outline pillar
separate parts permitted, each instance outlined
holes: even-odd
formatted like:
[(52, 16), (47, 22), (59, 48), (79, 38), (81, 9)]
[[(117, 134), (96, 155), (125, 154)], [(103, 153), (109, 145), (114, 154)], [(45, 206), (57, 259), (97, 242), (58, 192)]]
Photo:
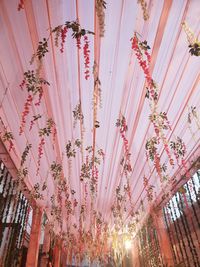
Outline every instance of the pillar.
[(167, 230), (164, 219), (163, 212), (164, 211), (160, 210), (153, 214), (154, 222), (155, 227), (156, 227), (159, 244), (160, 244), (161, 254), (165, 264), (170, 267), (173, 266), (174, 266), (174, 262), (172, 250)]
[(42, 211), (39, 208), (35, 207), (33, 209), (32, 223), (30, 237), (29, 245), (28, 250), (26, 263), (26, 267), (37, 267), (38, 265), (38, 261), (39, 247), (41, 232), (42, 215)]
[(42, 254), (40, 267), (47, 267), (49, 256), (50, 243), (50, 226), (48, 223), (45, 225), (44, 238), (42, 250)]
[(60, 267), (61, 255), (61, 247), (60, 242), (57, 242), (56, 246), (55, 244), (54, 253), (54, 265), (52, 266), (56, 267)]
[(64, 267), (67, 265), (67, 255), (64, 250), (63, 253), (61, 255), (61, 266)]
[(139, 252), (139, 246), (137, 238), (135, 237), (133, 244), (132, 251), (132, 266), (135, 267), (140, 267)]

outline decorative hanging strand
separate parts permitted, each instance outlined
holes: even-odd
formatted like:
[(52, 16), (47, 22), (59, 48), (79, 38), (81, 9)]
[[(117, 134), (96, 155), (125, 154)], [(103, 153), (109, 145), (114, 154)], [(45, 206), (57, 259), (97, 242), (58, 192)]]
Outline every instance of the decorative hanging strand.
[[(185, 261), (186, 260), (188, 264), (188, 266), (190, 266), (189, 257), (187, 253), (187, 251), (186, 244), (185, 244), (183, 235), (182, 230), (180, 223), (180, 219), (177, 215), (177, 213), (173, 198), (172, 198), (170, 202), (172, 205), (173, 211), (175, 215), (176, 220), (173, 222), (175, 226), (176, 225), (177, 225), (177, 229), (178, 231), (176, 232), (177, 234), (178, 243), (182, 257), (182, 259)], [(185, 256), (184, 257), (183, 251), (184, 249)], [(178, 234), (179, 232), (180, 236)], [(182, 249), (183, 246), (183, 250)]]
[[(198, 215), (197, 217), (197, 212), (195, 208), (195, 203), (191, 195), (190, 189), (188, 185), (188, 183), (185, 184), (185, 185), (187, 189), (188, 194), (190, 203), (191, 203), (192, 208), (196, 221), (200, 227), (200, 221)], [(188, 210), (190, 214), (189, 214), (191, 218), (194, 231), (196, 235), (199, 245), (200, 245), (200, 243), (198, 239), (198, 237), (196, 233), (196, 231), (192, 218), (191, 214), (189, 209), (191, 208), (187, 205), (188, 206)], [(186, 200), (187, 202), (187, 199)]]
[(191, 236), (190, 229), (188, 224), (186, 215), (184, 211), (183, 201), (179, 193), (179, 197), (180, 201), (178, 201), (178, 193), (175, 195), (176, 199), (177, 205), (179, 209), (182, 213), (182, 216), (180, 216), (182, 223), (186, 236), (186, 237), (190, 251), (192, 255), (192, 258), (194, 265), (198, 267), (198, 257), (195, 246), (194, 245), (193, 240)]

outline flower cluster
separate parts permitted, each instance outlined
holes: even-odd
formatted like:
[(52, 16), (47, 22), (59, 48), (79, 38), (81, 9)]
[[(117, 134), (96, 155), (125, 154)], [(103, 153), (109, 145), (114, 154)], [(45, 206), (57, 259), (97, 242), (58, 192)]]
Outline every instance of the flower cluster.
[(42, 90), (42, 86), (45, 85), (50, 85), (49, 82), (42, 78), (38, 77), (38, 75), (32, 70), (33, 71), (28, 70), (27, 72), (24, 72), (24, 78), (20, 86), (22, 90), (23, 89), (25, 85), (26, 88), (28, 93), (33, 93), (31, 94), (35, 95)]
[(163, 143), (164, 147), (165, 150), (169, 159), (170, 165), (174, 166), (174, 161), (171, 155), (170, 150), (167, 139), (163, 131), (166, 130), (171, 130), (171, 127), (168, 119), (167, 116), (166, 112), (161, 112), (159, 113), (155, 110), (149, 117), (151, 122), (153, 123), (154, 129), (158, 139), (159, 140), (161, 139)]
[(31, 192), (31, 196), (35, 199), (37, 200), (38, 199), (42, 200), (45, 198), (43, 196), (40, 192), (40, 184), (38, 183), (36, 183), (33, 188)]
[(64, 51), (64, 44), (66, 39), (67, 33), (67, 26), (63, 26), (65, 27), (61, 28), (61, 45), (60, 52), (63, 53)]
[(50, 167), (52, 175), (54, 179), (54, 180), (58, 180), (58, 182), (61, 178), (62, 169), (62, 165), (58, 163), (57, 163), (54, 161), (51, 165)]
[(177, 136), (176, 141), (171, 141), (170, 144), (171, 148), (174, 152), (175, 156), (177, 160), (180, 158), (184, 158), (184, 157), (186, 153), (186, 148), (185, 144), (181, 138), (179, 136), (178, 138)]
[(85, 78), (86, 80), (90, 77), (89, 72), (90, 74), (89, 69), (90, 58), (89, 55), (90, 51), (89, 48), (89, 44), (88, 37), (86, 36), (84, 36), (84, 45), (83, 49), (85, 62), (84, 61), (85, 71)]
[(73, 143), (69, 140), (67, 144), (66, 145), (66, 154), (68, 159), (72, 157), (75, 157), (76, 155), (76, 151), (73, 147), (72, 144)]
[(171, 127), (168, 119), (167, 116), (166, 112), (162, 112), (158, 113), (154, 111), (149, 117), (151, 122), (153, 123), (155, 129), (155, 133), (159, 136), (159, 129), (166, 130), (170, 129), (171, 131)]
[(39, 135), (40, 137), (45, 136), (50, 136), (48, 135), (53, 134), (54, 136), (55, 132), (55, 123), (52, 118), (49, 118), (46, 122), (46, 127), (40, 129), (39, 131)]
[(82, 164), (81, 168), (80, 181), (82, 181), (86, 179), (87, 179), (89, 180), (91, 176), (92, 165), (91, 161), (90, 163), (87, 156), (86, 158), (86, 162)]

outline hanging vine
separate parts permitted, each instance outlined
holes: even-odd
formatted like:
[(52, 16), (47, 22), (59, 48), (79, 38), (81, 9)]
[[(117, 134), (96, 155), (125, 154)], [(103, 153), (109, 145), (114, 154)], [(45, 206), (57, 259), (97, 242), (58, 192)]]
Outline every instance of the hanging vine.
[(45, 144), (45, 137), (51, 136), (49, 135), (52, 134), (53, 142), (55, 142), (56, 130), (55, 123), (52, 118), (51, 118), (46, 121), (46, 127), (40, 129), (39, 132), (40, 142), (38, 146), (38, 154), (37, 167), (36, 176), (37, 174), (38, 176), (41, 163), (41, 159), (43, 154), (43, 148)]
[[(160, 156), (158, 153), (157, 145), (158, 146), (161, 140), (165, 151), (168, 157), (170, 165), (173, 167), (174, 165), (174, 158), (177, 160), (176, 148), (175, 150), (173, 144), (174, 141), (169, 141), (165, 132), (168, 131), (172, 131), (166, 112), (158, 112), (158, 87), (153, 79), (151, 75), (150, 69), (151, 57), (148, 51), (150, 48), (146, 41), (140, 41), (136, 33), (132, 39), (132, 48), (135, 53), (139, 63), (144, 73), (147, 86), (146, 90), (146, 96), (144, 96), (148, 99), (151, 112), (149, 118), (154, 127), (154, 130), (157, 137), (153, 137), (146, 142), (146, 147), (147, 155), (149, 154), (150, 160), (154, 161), (154, 165), (159, 176), (162, 182), (163, 181), (161, 164), (160, 160)], [(185, 160), (182, 158), (182, 164), (186, 172), (188, 173)], [(179, 137), (176, 137), (177, 140), (181, 140)], [(182, 141), (182, 146), (186, 145)], [(165, 173), (167, 167), (165, 164)]]

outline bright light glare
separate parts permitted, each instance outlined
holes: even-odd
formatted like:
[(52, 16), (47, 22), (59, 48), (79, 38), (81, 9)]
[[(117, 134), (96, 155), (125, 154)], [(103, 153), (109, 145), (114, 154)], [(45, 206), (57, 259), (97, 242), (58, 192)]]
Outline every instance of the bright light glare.
[(128, 240), (128, 238), (125, 242), (125, 247), (127, 250), (131, 249), (132, 245), (132, 244), (131, 240)]

